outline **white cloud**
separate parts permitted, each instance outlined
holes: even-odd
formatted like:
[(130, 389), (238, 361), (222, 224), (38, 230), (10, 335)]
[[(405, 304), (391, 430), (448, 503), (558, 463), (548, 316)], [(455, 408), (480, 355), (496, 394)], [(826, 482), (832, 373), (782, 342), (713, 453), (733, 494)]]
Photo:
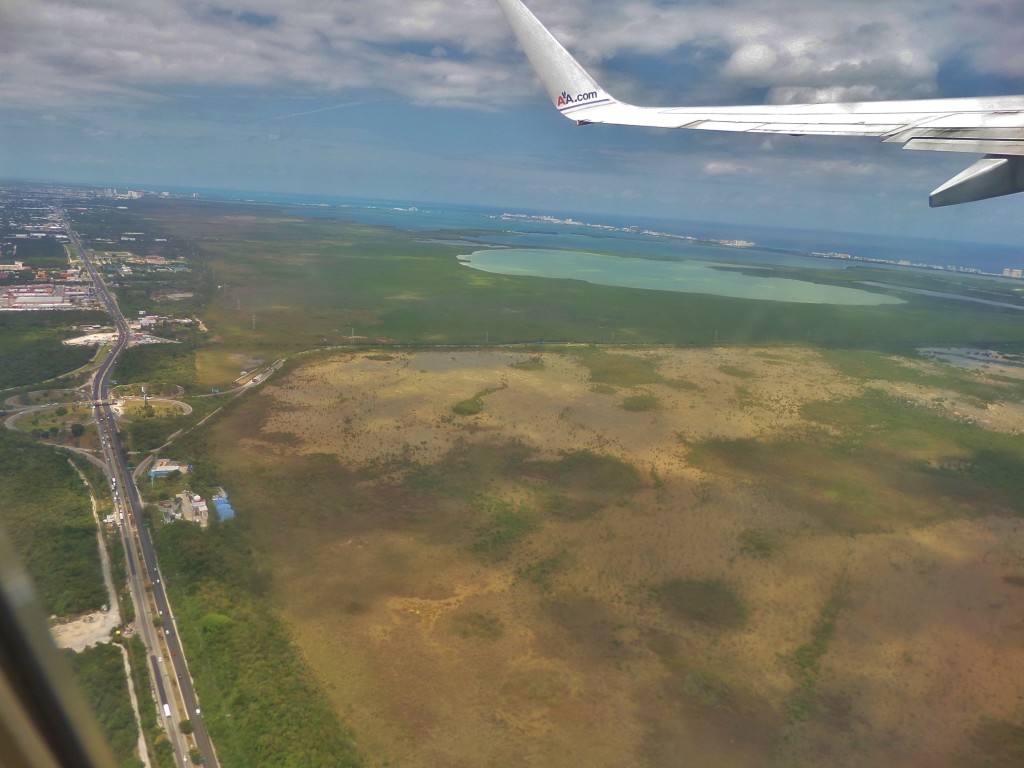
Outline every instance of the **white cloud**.
[[(99, 104), (146, 98), (180, 87), (298, 88), (317, 93), (375, 89), (410, 101), (486, 108), (537, 95), (534, 80), (492, 0), (347, 0), (341, 4), (318, 0), (160, 0), (5, 0), (0, 9), (0, 99), (9, 107), (60, 103)], [(1024, 64), (1018, 36), (1024, 14), (1018, 0), (964, 4), (955, 0), (737, 0), (727, 3), (707, 0), (669, 5), (651, 0), (612, 3), (605, 0), (534, 0), (529, 4), (575, 53), (597, 69), (620, 53), (664, 56), (686, 45), (717, 52), (724, 63), (713, 76), (723, 97), (749, 86), (773, 88), (776, 98), (790, 99), (798, 89), (814, 98), (831, 93), (865, 93), (872, 98), (932, 95), (941, 62), (957, 55), (978, 72), (1018, 76)]]
[(704, 174), (710, 176), (737, 175), (745, 174), (751, 171), (751, 166), (739, 163), (729, 160), (712, 160), (705, 163), (703, 167)]

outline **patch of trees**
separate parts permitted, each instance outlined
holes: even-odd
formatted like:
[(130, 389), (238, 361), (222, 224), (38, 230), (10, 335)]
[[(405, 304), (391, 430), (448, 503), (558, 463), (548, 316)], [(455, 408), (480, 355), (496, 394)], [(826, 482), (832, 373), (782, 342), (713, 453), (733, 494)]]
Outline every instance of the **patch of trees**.
[(0, 430), (0, 466), (11, 469), (0, 474), (0, 523), (7, 532), (35, 585), (41, 604), (48, 613), (66, 615), (99, 609), (106, 601), (90, 501), (85, 487), (64, 456), (49, 448), (35, 444), (22, 435), (6, 430)]
[(163, 570), (176, 575), (168, 587), (204, 711), (220, 760), (226, 765), (272, 765), (317, 768), (353, 768), (362, 764), (351, 733), (339, 722), (314, 677), (306, 667), (264, 593), (264, 581), (239, 525), (215, 526), (205, 531), (187, 523), (175, 523), (162, 527), (155, 535)]
[(184, 415), (159, 418), (142, 418), (134, 421), (126, 427), (127, 434), (132, 450), (144, 452), (152, 450), (162, 445), (171, 434), (189, 425), (196, 420)]
[(46, 380), (75, 369), (87, 363), (96, 351), (92, 346), (64, 346), (60, 340), (70, 335), (65, 326), (73, 315), (75, 322), (102, 322), (93, 318), (94, 313), (61, 313), (59, 318), (45, 317), (53, 313), (33, 313), (26, 315), (10, 313), (0, 313), (0, 359), (3, 363), (0, 367), (0, 389), (15, 387)]
[(20, 239), (16, 240), (16, 251), (13, 259), (21, 261), (35, 269), (65, 269), (69, 264), (66, 252), (62, 244), (52, 235), (48, 235), (42, 238)]
[(119, 361), (116, 373), (117, 379), (123, 383), (154, 382), (164, 382), (181, 385), (187, 388), (195, 384), (196, 376), (194, 350), (190, 344), (158, 344), (137, 346), (127, 350)]
[(118, 647), (107, 644), (94, 646), (79, 653), (66, 652), (85, 699), (98, 722), (107, 742), (114, 754), (117, 765), (123, 768), (138, 768), (144, 764), (136, 757), (137, 725), (130, 701), (122, 654)]

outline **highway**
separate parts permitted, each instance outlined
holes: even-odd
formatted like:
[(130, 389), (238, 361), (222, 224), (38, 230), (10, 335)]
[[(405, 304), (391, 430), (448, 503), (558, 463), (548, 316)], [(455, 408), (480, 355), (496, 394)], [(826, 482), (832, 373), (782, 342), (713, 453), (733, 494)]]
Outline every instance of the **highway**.
[[(113, 319), (118, 335), (113, 348), (94, 374), (91, 384), (91, 396), (106, 469), (114, 501), (114, 514), (120, 525), (122, 542), (125, 548), (129, 582), (136, 608), (136, 624), (147, 648), (160, 717), (166, 726), (178, 766), (190, 765), (189, 750), (194, 747), (201, 753), (204, 766), (218, 766), (217, 759), (206, 727), (181, 645), (148, 528), (143, 519), (141, 497), (128, 468), (127, 459), (108, 399), (108, 391), (111, 374), (131, 339), (131, 331), (113, 296), (67, 220), (62, 214), (65, 229), (93, 283), (98, 296)], [(180, 721), (191, 720), (193, 732), (189, 737), (181, 733)]]

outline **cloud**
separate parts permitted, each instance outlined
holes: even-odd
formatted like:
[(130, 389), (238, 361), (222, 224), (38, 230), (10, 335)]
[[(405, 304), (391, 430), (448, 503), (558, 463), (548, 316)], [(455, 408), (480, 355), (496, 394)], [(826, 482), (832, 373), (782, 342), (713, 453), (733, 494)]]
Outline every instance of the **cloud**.
[[(0, 11), (0, 99), (9, 107), (35, 107), (50, 104), (119, 104), (164, 97), (176, 88), (233, 87), (305, 91), (340, 96), (363, 90), (414, 102), (486, 109), (537, 96), (535, 82), (492, 0), (349, 0), (343, 3), (292, 0), (284, 6), (276, 0), (6, 0)], [(650, 0), (578, 0), (572, 3), (536, 0), (529, 4), (570, 48), (599, 72), (615, 55), (667, 56), (683, 46), (714, 52), (725, 64), (709, 74), (725, 100), (754, 88), (773, 89), (773, 98), (791, 99), (797, 91), (815, 98), (832, 93), (864, 93), (874, 98), (934, 95), (941, 63), (957, 55), (975, 72), (1017, 77), (1024, 64), (1018, 36), (1024, 17), (1019, 0), (990, 0), (966, 5), (956, 0), (839, 0), (825, 4), (815, 0), (709, 0), (672, 4)], [(669, 79), (672, 73), (651, 71), (650, 78)]]
[(747, 174), (752, 170), (751, 166), (730, 160), (712, 160), (705, 163), (703, 167), (703, 173), (708, 176), (739, 175)]

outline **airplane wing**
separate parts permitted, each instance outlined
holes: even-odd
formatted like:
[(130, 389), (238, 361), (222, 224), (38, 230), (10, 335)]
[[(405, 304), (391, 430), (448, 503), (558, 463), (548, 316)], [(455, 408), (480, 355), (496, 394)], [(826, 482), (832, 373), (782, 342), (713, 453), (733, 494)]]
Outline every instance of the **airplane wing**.
[(985, 157), (931, 193), (929, 201), (933, 208), (1024, 191), (1024, 96), (812, 104), (717, 107), (642, 107), (620, 102), (605, 91), (519, 0), (496, 0), (559, 112), (581, 125), (599, 123), (622, 125), (794, 135), (865, 136), (902, 144), (905, 149), (985, 153)]

